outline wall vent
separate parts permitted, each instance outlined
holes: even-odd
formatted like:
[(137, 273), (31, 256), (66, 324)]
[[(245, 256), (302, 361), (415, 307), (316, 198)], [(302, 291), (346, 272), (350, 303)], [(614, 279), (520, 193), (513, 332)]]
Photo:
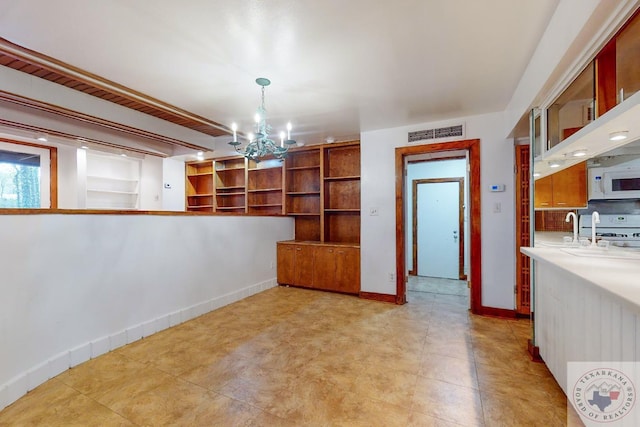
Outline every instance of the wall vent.
[(416, 131), (408, 133), (408, 142), (412, 143), (420, 141), (429, 140), (456, 139), (464, 138), (465, 130), (464, 124), (459, 124), (459, 125)]

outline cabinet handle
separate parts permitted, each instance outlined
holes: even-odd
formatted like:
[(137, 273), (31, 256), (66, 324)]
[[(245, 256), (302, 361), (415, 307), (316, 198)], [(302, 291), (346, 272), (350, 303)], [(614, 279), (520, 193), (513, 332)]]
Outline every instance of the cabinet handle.
[(564, 202), (556, 202), (557, 205), (565, 205), (568, 203)]
[(342, 250), (343, 251), (338, 251), (339, 254), (343, 254), (346, 253)]
[(297, 251), (301, 251), (301, 248), (296, 248)]

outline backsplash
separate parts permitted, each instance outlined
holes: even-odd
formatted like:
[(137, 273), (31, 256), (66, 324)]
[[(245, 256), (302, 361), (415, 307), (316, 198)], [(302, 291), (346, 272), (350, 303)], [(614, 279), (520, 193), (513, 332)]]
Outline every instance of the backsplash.
[(573, 228), (572, 222), (567, 223), (565, 219), (568, 212), (575, 212), (575, 210), (542, 210), (538, 211), (535, 211), (535, 231), (566, 231), (571, 232)]
[(593, 211), (597, 211), (600, 214), (640, 214), (640, 199), (628, 199), (624, 200), (611, 200), (605, 201), (601, 200), (589, 202), (587, 209), (578, 210), (578, 215), (590, 215)]

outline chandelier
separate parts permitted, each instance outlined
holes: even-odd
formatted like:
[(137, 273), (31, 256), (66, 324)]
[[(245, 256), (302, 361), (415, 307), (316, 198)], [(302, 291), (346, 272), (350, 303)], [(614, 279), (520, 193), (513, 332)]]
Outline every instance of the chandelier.
[(291, 122), (286, 125), (287, 133), (280, 131), (280, 145), (270, 139), (269, 135), (272, 130), (271, 126), (266, 121), (265, 96), (265, 87), (271, 84), (270, 79), (264, 78), (257, 78), (256, 82), (261, 88), (261, 103), (256, 112), (254, 117), (255, 123), (255, 133), (247, 133), (248, 144), (244, 149), (239, 148), (241, 144), (237, 138), (237, 127), (236, 123), (232, 123), (233, 137), (233, 141), (229, 142), (235, 149), (239, 153), (248, 159), (259, 162), (261, 157), (272, 156), (277, 159), (283, 159), (285, 158), (290, 146), (296, 144), (296, 141), (291, 139)]

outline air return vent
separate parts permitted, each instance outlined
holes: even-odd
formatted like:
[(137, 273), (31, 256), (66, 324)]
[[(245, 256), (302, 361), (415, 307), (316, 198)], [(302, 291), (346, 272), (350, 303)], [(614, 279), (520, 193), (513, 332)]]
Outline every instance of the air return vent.
[(412, 143), (425, 140), (456, 139), (464, 138), (465, 129), (463, 123), (458, 125), (431, 129), (411, 132), (408, 133), (408, 142)]

